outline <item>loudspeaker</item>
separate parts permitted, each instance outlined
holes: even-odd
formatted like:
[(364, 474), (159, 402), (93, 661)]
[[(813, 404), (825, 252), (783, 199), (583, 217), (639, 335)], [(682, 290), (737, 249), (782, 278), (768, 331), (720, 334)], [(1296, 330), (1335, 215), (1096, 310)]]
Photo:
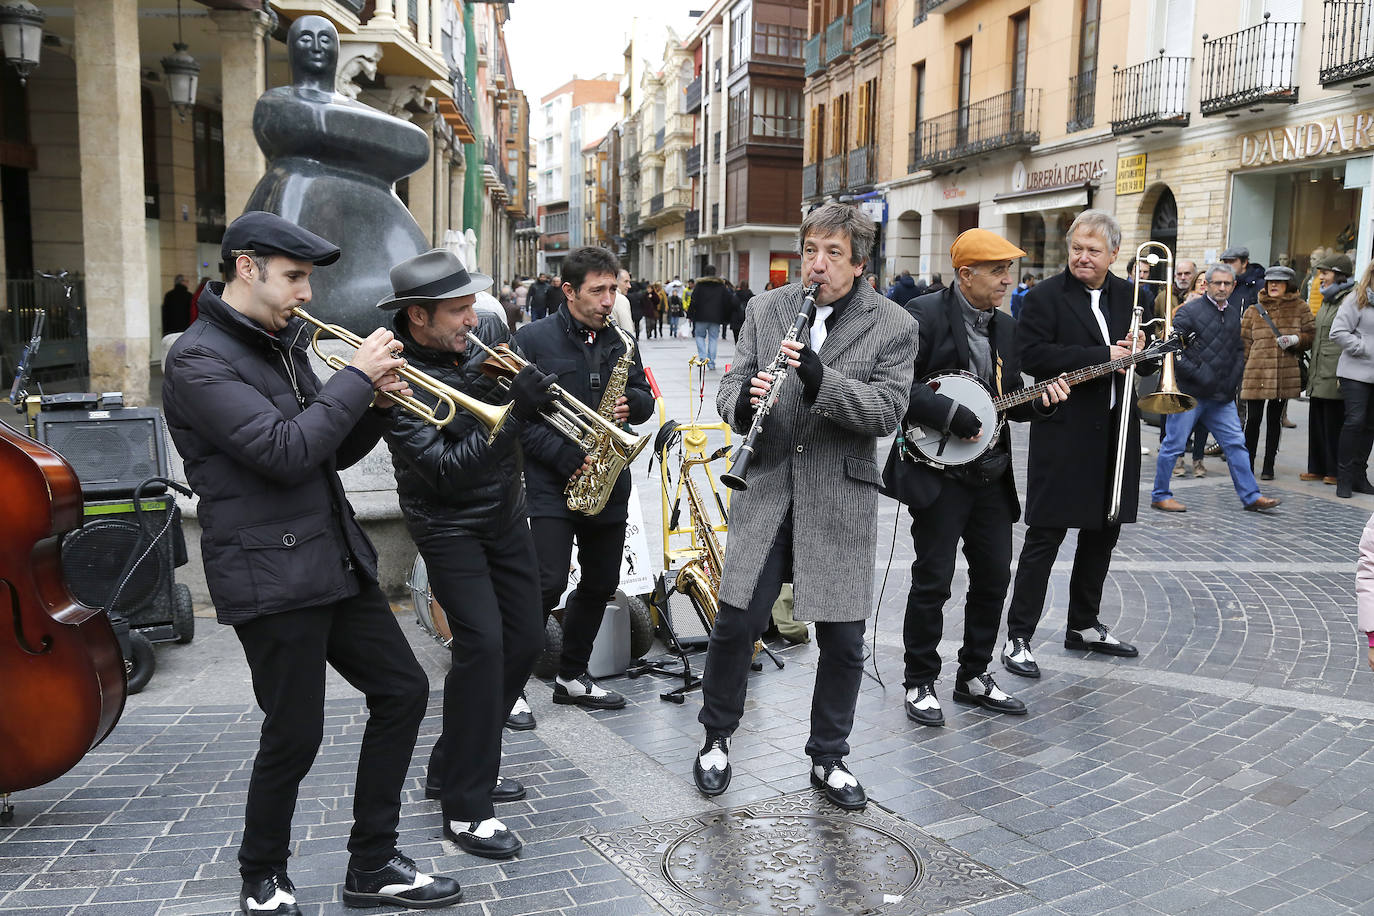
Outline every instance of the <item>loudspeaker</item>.
[[(75, 468), (84, 496), (97, 498), (130, 497), (138, 485), (149, 477), (168, 476), (170, 468), (163, 419), (160, 409), (148, 407), (99, 410), (40, 411), (35, 421), (37, 438), (62, 455)], [(165, 487), (145, 489), (145, 494), (165, 493)]]

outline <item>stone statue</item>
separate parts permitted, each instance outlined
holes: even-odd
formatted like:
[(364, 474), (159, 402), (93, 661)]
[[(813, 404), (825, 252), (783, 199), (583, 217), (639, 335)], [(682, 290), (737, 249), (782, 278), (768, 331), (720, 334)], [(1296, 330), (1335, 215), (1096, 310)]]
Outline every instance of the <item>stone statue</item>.
[(245, 207), (277, 213), (339, 245), (343, 255), (337, 263), (312, 274), (313, 301), (307, 308), (315, 316), (365, 335), (385, 322), (374, 304), (390, 293), (389, 267), (430, 248), (414, 218), (394, 192), (395, 182), (421, 168), (429, 157), (429, 136), (418, 127), (335, 92), (340, 41), (334, 25), (322, 17), (307, 14), (291, 24), (287, 41), (293, 85), (271, 89), (260, 97), (254, 110), (253, 131), (267, 159), (267, 169)]

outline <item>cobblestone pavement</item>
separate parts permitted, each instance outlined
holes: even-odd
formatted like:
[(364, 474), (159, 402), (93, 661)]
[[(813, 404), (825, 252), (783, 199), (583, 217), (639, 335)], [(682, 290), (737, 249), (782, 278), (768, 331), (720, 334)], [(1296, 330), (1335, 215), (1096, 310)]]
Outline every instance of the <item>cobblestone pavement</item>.
[[(1241, 512), (1220, 458), (1208, 458), (1209, 477), (1175, 481), (1188, 513), (1168, 516), (1148, 509), (1123, 534), (1104, 599), (1104, 620), (1142, 649), (1135, 660), (1087, 658), (1060, 648), (1072, 538), (1053, 569), (1048, 611), (1035, 646), (1045, 677), (1027, 682), (996, 670), (1001, 685), (1029, 703), (1029, 717), (1006, 718), (951, 703), (952, 672), (937, 685), (949, 724), (927, 730), (905, 720), (901, 686), (901, 620), (912, 557), (906, 516), (885, 500), (877, 517), (882, 610), (872, 633), (875, 677), (866, 678), (857, 711), (850, 764), (878, 804), (1015, 884), (1016, 893), (969, 907), (968, 913), (1368, 913), (1368, 873), (1374, 857), (1374, 704), (1368, 695), (1373, 684), (1354, 630), (1353, 566), (1358, 537), (1374, 499), (1335, 500), (1332, 488), (1297, 481), (1306, 453), (1305, 405), (1293, 404), (1276, 482), (1264, 487), (1284, 504), (1269, 516)], [(807, 791), (804, 745), (816, 653), (812, 645), (778, 647), (787, 667), (753, 675), (745, 721), (732, 748), (735, 781), (720, 799), (702, 800), (691, 786), (690, 761), (700, 739), (697, 693), (679, 707), (658, 698), (674, 682), (658, 676), (612, 682), (631, 699), (626, 711), (592, 713), (551, 706), (547, 685), (530, 684), (539, 729), (506, 737), (505, 771), (530, 785), (530, 798), (499, 810), (527, 843), (520, 859), (502, 864), (472, 859), (441, 839), (437, 804), (422, 799), (423, 762), (438, 731), (443, 654), (404, 614), (405, 627), (436, 688), (407, 786), (400, 845), (424, 867), (459, 877), (467, 891), (461, 914), (660, 913), (650, 898), (582, 839), (586, 835)], [(0, 911), (9, 915), (233, 913), (238, 889), (235, 858), (247, 777), (260, 721), (233, 633), (205, 618), (194, 644), (159, 647), (159, 671), (109, 739), (63, 779), (15, 796), (16, 820), (0, 830)], [(307, 914), (339, 914), (354, 755), (365, 712), (357, 695), (332, 677), (324, 748), (301, 793), (291, 871)], [(676, 417), (687, 416), (689, 341), (645, 341), (643, 345)], [(659, 530), (658, 472), (635, 467), (649, 531)], [(946, 634), (961, 633), (962, 561), (947, 614)], [(957, 645), (946, 641), (941, 654), (952, 661)]]

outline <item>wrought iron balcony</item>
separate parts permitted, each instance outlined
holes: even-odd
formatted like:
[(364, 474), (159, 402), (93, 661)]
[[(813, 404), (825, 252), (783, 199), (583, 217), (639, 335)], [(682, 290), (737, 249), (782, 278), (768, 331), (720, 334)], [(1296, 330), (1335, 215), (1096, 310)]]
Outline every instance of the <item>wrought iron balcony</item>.
[(695, 209), (690, 209), (684, 215), (684, 233), (690, 237), (696, 237), (700, 232), (700, 211)]
[(846, 17), (842, 15), (830, 23), (826, 29), (826, 43), (825, 63), (828, 65), (847, 56), (851, 50), (847, 40)]
[(956, 109), (921, 123), (918, 128), (919, 137), (914, 139), (908, 172), (938, 164), (1001, 149), (1034, 145), (1039, 142), (1038, 114), (1039, 110), (1039, 89), (1009, 91), (975, 102), (964, 108)]
[(815, 163), (804, 165), (802, 176), (802, 196), (804, 200), (814, 199), (819, 196), (819, 186), (818, 179), (819, 165)]
[(686, 153), (685, 162), (685, 173), (687, 177), (694, 177), (700, 174), (701, 170), (701, 145), (696, 145), (689, 148)]
[(701, 108), (702, 100), (702, 78), (698, 76), (688, 83), (687, 90), (686, 88), (684, 111), (687, 113), (693, 113)]
[(877, 180), (877, 145), (870, 145), (851, 150), (848, 154), (848, 164), (847, 187), (851, 190), (869, 189)]
[(822, 166), (822, 187), (823, 193), (829, 195), (837, 194), (846, 189), (846, 177), (847, 155), (842, 153), (825, 159)]
[(1325, 88), (1353, 81), (1355, 88), (1363, 88), (1369, 85), (1374, 74), (1374, 19), (1374, 7), (1368, 2), (1354, 2), (1350, 0), (1328, 0), (1323, 4), (1322, 55), (1318, 79)]
[(1203, 116), (1245, 109), (1267, 103), (1295, 103), (1298, 98), (1296, 69), (1301, 22), (1271, 22), (1267, 11), (1262, 24), (1211, 40), (1203, 34), (1202, 86), (1200, 108)]
[(1112, 131), (1117, 135), (1137, 133), (1148, 129), (1157, 130), (1164, 127), (1183, 127), (1189, 125), (1190, 117), (1187, 107), (1189, 69), (1192, 61), (1190, 57), (1166, 57), (1161, 53), (1159, 57), (1125, 69), (1114, 69), (1113, 84)]
[(862, 0), (853, 7), (851, 44), (853, 49), (857, 50), (880, 41), (883, 36), (883, 23), (880, 17), (875, 21), (873, 13), (874, 0)]
[(1091, 128), (1095, 119), (1096, 87), (1096, 69), (1085, 71), (1070, 78), (1068, 104), (1068, 115), (1066, 131), (1070, 133)]
[(821, 60), (821, 46), (824, 35), (818, 32), (806, 41), (804, 48), (804, 64), (805, 76), (809, 77), (819, 73), (824, 69)]

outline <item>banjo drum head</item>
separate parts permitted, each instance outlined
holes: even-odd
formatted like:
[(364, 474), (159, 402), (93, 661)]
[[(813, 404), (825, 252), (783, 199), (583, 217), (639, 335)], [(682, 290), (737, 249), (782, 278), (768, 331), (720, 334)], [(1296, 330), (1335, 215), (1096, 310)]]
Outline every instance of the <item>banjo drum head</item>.
[(946, 436), (941, 430), (913, 426), (912, 433), (920, 432), (920, 436), (908, 435), (908, 444), (933, 463), (956, 466), (970, 462), (981, 455), (996, 442), (1000, 434), (1002, 419), (985, 384), (971, 373), (961, 371), (938, 375), (927, 379), (926, 383), (938, 393), (951, 398), (974, 413), (981, 421), (982, 433), (977, 442), (970, 442), (950, 435), (941, 448), (941, 441)]
[(452, 638), (445, 613), (429, 588), (427, 570), (423, 557), (417, 554), (407, 584), (411, 591), (413, 608), (417, 623), (444, 648), (451, 646)]

